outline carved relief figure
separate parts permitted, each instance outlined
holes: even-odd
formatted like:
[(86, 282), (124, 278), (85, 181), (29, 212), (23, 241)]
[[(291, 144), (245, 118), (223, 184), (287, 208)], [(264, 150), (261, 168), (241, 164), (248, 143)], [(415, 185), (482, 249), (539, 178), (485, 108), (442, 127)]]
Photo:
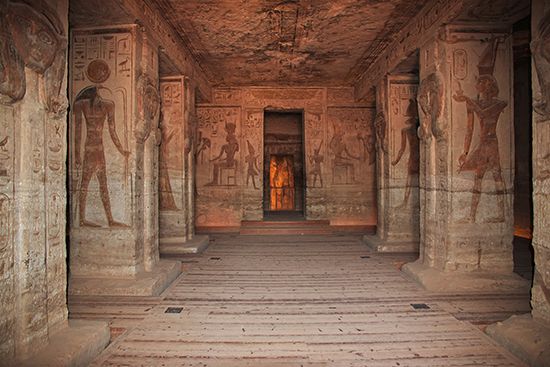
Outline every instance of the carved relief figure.
[[(499, 216), (490, 220), (496, 222), (504, 221), (505, 217), (504, 197), (505, 187), (500, 162), (500, 154), (498, 145), (497, 126), (500, 115), (507, 106), (507, 102), (497, 99), (499, 89), (497, 81), (493, 75), (494, 66), (498, 43), (497, 39), (492, 39), (480, 58), (478, 66), (479, 75), (476, 84), (476, 88), (479, 94), (476, 99), (465, 96), (460, 86), (453, 98), (458, 102), (466, 103), (467, 115), (467, 124), (463, 152), (459, 158), (459, 172), (473, 171), (475, 175), (470, 214), (462, 221), (474, 223), (480, 198), (483, 178), (487, 172), (492, 172), (498, 195), (498, 202), (500, 211)], [(480, 127), (480, 137), (478, 145), (470, 153), (475, 115), (478, 119)]]
[(429, 75), (421, 81), (418, 91), (417, 100), (424, 117), (420, 120), (419, 136), (423, 139), (429, 139), (432, 135), (438, 139), (441, 139), (445, 137), (446, 126), (445, 125), (441, 118), (444, 110), (444, 85), (442, 76), (438, 71)]
[(247, 142), (248, 150), (249, 154), (245, 157), (245, 161), (247, 164), (247, 174), (246, 185), (248, 186), (251, 177), (254, 189), (258, 189), (255, 182), (255, 176), (258, 175), (259, 171), (258, 165), (257, 160), (258, 162), (258, 155), (254, 152), (256, 151), (248, 139)]
[(540, 86), (540, 97), (536, 97), (533, 106), (534, 110), (543, 117), (543, 120), (550, 120), (550, 11), (546, 11), (538, 26), (538, 35), (536, 35), (531, 45), (534, 62)]
[(160, 104), (160, 98), (157, 90), (146, 76), (143, 75), (138, 78), (138, 87), (137, 100), (139, 116), (135, 129), (134, 134), (139, 141), (143, 142), (147, 140), (152, 130), (154, 120), (159, 110)]
[(345, 132), (340, 128), (334, 125), (334, 134), (330, 142), (330, 147), (334, 155), (333, 166), (333, 177), (338, 176), (337, 171), (343, 168), (345, 172), (345, 184), (355, 183), (355, 173), (354, 160), (358, 161), (361, 159), (350, 152), (344, 139)]
[(312, 187), (316, 187), (317, 178), (319, 178), (321, 189), (323, 186), (323, 182), (321, 166), (324, 161), (324, 156), (320, 152), (322, 145), (323, 141), (321, 141), (318, 147), (314, 149), (314, 153), (308, 158), (312, 166), (311, 173), (313, 177)]
[(63, 27), (55, 13), (42, 2), (32, 6), (22, 3), (9, 3), (0, 20), (0, 96), (0, 103), (13, 103), (23, 98), (26, 91), (26, 85), (24, 67), (25, 66), (44, 76), (45, 106), (47, 111), (58, 117), (66, 110), (67, 104), (65, 97), (61, 96), (61, 87), (65, 70), (67, 41), (65, 37)]
[(371, 165), (375, 163), (376, 157), (374, 153), (375, 149), (375, 137), (370, 129), (366, 129), (368, 130), (360, 132), (356, 136), (361, 144), (363, 149), (363, 153), (361, 159)]
[[(126, 226), (114, 220), (112, 215), (107, 180), (106, 165), (103, 141), (103, 130), (105, 121), (107, 119), (110, 136), (118, 151), (127, 159), (130, 153), (122, 147), (116, 132), (114, 116), (115, 105), (113, 101), (103, 98), (98, 94), (101, 87), (90, 86), (83, 89), (76, 97), (74, 103), (75, 143), (75, 163), (78, 171), (82, 165), (82, 176), (79, 191), (79, 220), (81, 226), (99, 227), (99, 225), (86, 220), (86, 200), (88, 187), (92, 177), (96, 175), (99, 185), (100, 195), (107, 218), (110, 227)], [(83, 116), (86, 126), (86, 137), (84, 145), (84, 155), (83, 160), (80, 153), (81, 145)]]
[(198, 135), (198, 143), (197, 148), (195, 154), (195, 159), (197, 159), (197, 157), (200, 157), (200, 164), (204, 163), (204, 161), (203, 152), (211, 147), (211, 140), (207, 137), (202, 136), (202, 131), (199, 130)]
[(227, 169), (232, 169), (234, 170), (233, 174), (236, 174), (236, 169), (237, 161), (234, 157), (239, 150), (239, 145), (235, 134), (236, 126), (234, 123), (225, 123), (225, 129), (227, 134), (226, 139), (226, 144), (222, 145), (218, 156), (210, 160), (212, 162), (216, 162), (213, 166), (213, 175), (212, 181), (205, 186), (221, 185), (220, 178), (221, 171)]
[(403, 156), (403, 155), (408, 144), (409, 148), (409, 157), (407, 165), (407, 178), (405, 190), (405, 194), (403, 202), (400, 206), (402, 208), (407, 206), (410, 195), (411, 188), (414, 184), (414, 179), (419, 173), (419, 141), (417, 136), (418, 118), (418, 111), (416, 105), (416, 101), (410, 98), (406, 113), (409, 118), (405, 122), (405, 126), (401, 131), (401, 144), (396, 158), (391, 162), (393, 166), (397, 165)]
[(376, 139), (375, 138), (377, 148), (386, 154), (387, 152), (386, 129), (386, 123), (385, 118), (383, 112), (379, 111), (376, 115), (374, 123)]
[(168, 164), (170, 151), (170, 143), (178, 131), (173, 125), (173, 121), (179, 117), (177, 109), (172, 109), (170, 119), (162, 119), (160, 128), (161, 134), (161, 142), (159, 154), (159, 205), (161, 210), (176, 210), (178, 209), (173, 196), (168, 168)]

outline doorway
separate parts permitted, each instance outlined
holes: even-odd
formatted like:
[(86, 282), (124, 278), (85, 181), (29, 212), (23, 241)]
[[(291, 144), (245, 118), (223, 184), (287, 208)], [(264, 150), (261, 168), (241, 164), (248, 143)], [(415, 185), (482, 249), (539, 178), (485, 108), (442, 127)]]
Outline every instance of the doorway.
[(263, 200), (264, 220), (291, 220), (304, 219), (304, 190), (305, 186), (303, 136), (303, 111), (265, 111), (264, 116), (264, 183)]

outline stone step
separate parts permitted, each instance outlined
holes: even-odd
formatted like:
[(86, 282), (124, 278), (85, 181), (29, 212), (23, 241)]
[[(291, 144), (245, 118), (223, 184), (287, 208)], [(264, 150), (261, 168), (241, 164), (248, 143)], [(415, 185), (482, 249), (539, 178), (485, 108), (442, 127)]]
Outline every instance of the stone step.
[(208, 247), (209, 243), (209, 237), (205, 235), (195, 235), (192, 239), (188, 240), (183, 237), (177, 237), (159, 238), (159, 250), (161, 256), (172, 256), (194, 254), (202, 253)]
[(329, 221), (321, 220), (312, 220), (310, 221), (305, 220), (301, 221), (242, 221), (240, 233), (242, 235), (326, 235), (333, 234)]
[(329, 226), (331, 221), (325, 220), (300, 220), (296, 221), (241, 221), (241, 228), (246, 227), (260, 227), (265, 228), (286, 227), (284, 228), (293, 227), (298, 227), (321, 226)]

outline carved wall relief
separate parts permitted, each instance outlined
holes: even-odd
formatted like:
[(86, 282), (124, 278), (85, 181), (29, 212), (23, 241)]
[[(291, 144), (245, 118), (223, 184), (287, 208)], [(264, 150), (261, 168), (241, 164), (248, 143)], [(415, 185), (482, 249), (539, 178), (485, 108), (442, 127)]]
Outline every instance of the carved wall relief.
[(331, 155), (332, 183), (346, 185), (363, 183), (365, 176), (363, 174), (367, 167), (373, 165), (375, 157), (375, 136), (369, 110), (365, 109), (356, 109), (330, 108), (328, 114), (329, 128), (332, 128), (330, 137), (329, 146)]
[(309, 154), (308, 158), (310, 166), (311, 186), (309, 186), (313, 188), (318, 187), (323, 188), (323, 171), (322, 167), (325, 159), (324, 154), (320, 151), (324, 148), (323, 145), (323, 140), (313, 142), (314, 147), (313, 151)]
[(240, 130), (239, 111), (237, 108), (223, 108), (202, 108), (198, 110), (199, 136), (199, 146), (197, 151), (198, 157), (198, 186), (237, 186), (239, 181), (239, 158), (238, 153), (240, 149), (240, 145), (238, 139), (238, 130)]
[[(132, 33), (128, 32), (100, 34), (77, 30), (73, 32), (72, 83), (72, 102), (73, 106), (71, 136), (71, 167), (72, 215), (74, 226), (101, 227), (106, 218), (108, 227), (127, 227), (129, 205), (126, 194), (113, 196), (111, 192), (126, 193), (129, 189), (130, 169), (129, 164), (131, 119), (133, 108), (129, 94), (133, 87), (132, 64), (134, 49)], [(142, 82), (143, 88), (140, 101), (138, 124), (135, 129), (137, 137), (144, 138), (150, 131), (147, 126), (158, 105), (158, 95)]]
[(437, 139), (445, 139), (447, 126), (442, 117), (444, 112), (445, 104), (444, 93), (445, 93), (443, 77), (440, 72), (434, 72), (425, 77), (421, 82), (418, 91), (418, 101), (419, 109), (422, 114), (421, 122), (419, 130), (419, 135), (421, 139), (429, 139), (432, 135)]
[(45, 109), (57, 118), (66, 111), (67, 103), (61, 89), (64, 78), (65, 70), (67, 41), (62, 24), (56, 14), (42, 2), (32, 7), (24, 3), (16, 3), (8, 2), (6, 10), (2, 15), (0, 30), (0, 103), (12, 103), (20, 100), (24, 97), (26, 90), (26, 83), (24, 70), (25, 66), (43, 76), (43, 86), (45, 94)]
[[(419, 141), (417, 133), (419, 119), (418, 118), (417, 101), (413, 98), (416, 93), (412, 93), (407, 101), (403, 101), (407, 106), (401, 106), (401, 108), (397, 115), (391, 117), (403, 123), (399, 132), (397, 124), (393, 124), (393, 134), (400, 136), (394, 136), (393, 140), (396, 144), (393, 145), (397, 149), (397, 140), (399, 148), (396, 153), (394, 149), (392, 154), (394, 158), (391, 162), (392, 166), (398, 165), (407, 151), (407, 161), (405, 191), (403, 202), (399, 205), (402, 209), (408, 206), (412, 186), (417, 186), (417, 182), (419, 171)], [(394, 170), (393, 177), (398, 178), (400, 175), (398, 170)], [(416, 92), (416, 87), (406, 86), (402, 86), (405, 88), (410, 88)]]
[[(498, 127), (500, 116), (508, 105), (508, 101), (499, 99), (499, 83), (494, 75), (495, 64), (499, 42), (497, 37), (484, 42), (484, 48), (477, 65), (478, 73), (476, 77), (475, 88), (477, 96), (467, 96), (463, 90), (460, 81), (456, 82), (457, 87), (453, 96), (454, 101), (464, 105), (466, 110), (465, 133), (462, 152), (458, 159), (458, 172), (474, 172), (474, 184), (472, 190), (472, 199), (469, 214), (460, 221), (468, 223), (475, 222), (482, 191), (482, 181), (487, 173), (491, 173), (495, 182), (498, 204), (498, 213), (486, 221), (493, 222), (504, 222), (506, 213), (505, 208), (505, 197), (506, 189), (501, 166), (501, 156), (499, 148)], [(471, 151), (475, 122), (479, 122), (479, 134), (477, 143)]]
[[(178, 81), (163, 81), (161, 85), (162, 111), (162, 118), (160, 123), (161, 137), (161, 142), (159, 156), (159, 204), (160, 210), (178, 210), (178, 206), (174, 197), (183, 199), (183, 185), (184, 155), (184, 109), (182, 95), (182, 84)], [(177, 177), (170, 177), (174, 175)]]
[(535, 67), (540, 87), (540, 96), (535, 96), (533, 106), (536, 113), (540, 115), (543, 121), (547, 121), (550, 120), (550, 10), (547, 10), (538, 24), (537, 30), (538, 32), (534, 35), (531, 47)]
[(153, 123), (157, 116), (160, 106), (160, 98), (157, 89), (152, 81), (144, 73), (138, 78), (137, 87), (137, 100), (138, 118), (137, 123), (134, 129), (134, 134), (139, 142), (145, 142), (148, 138), (153, 128)]

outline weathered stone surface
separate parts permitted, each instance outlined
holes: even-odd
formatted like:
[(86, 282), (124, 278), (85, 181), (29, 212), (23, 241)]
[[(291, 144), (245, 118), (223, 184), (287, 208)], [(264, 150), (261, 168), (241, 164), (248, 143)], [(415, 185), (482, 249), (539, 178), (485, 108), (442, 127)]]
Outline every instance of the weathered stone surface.
[(530, 315), (514, 316), (502, 323), (492, 325), (487, 329), (487, 333), (505, 347), (532, 366), (550, 366), (550, 233), (548, 229), (550, 225), (550, 153), (548, 142), (550, 138), (550, 120), (548, 114), (548, 84), (550, 74), (548, 53), (544, 50), (547, 44), (550, 14), (550, 0), (534, 0), (532, 4), (532, 34), (533, 40), (531, 45), (534, 70), (537, 72), (532, 74), (533, 102), (533, 129), (532, 133), (533, 151), (533, 237), (532, 242), (535, 255), (534, 260), (535, 264), (533, 284), (531, 291), (531, 300), (532, 310)]
[(67, 324), (65, 244), (65, 215), (66, 199), (64, 166), (66, 154), (66, 71), (67, 23), (68, 1), (45, 1), (38, 4), (16, 1), (1, 1), (0, 6), (0, 138), (0, 310), (0, 360), (5, 363), (26, 357), (48, 345), (52, 333)]
[(212, 4), (199, 1), (170, 1), (157, 2), (162, 12), (175, 29), (190, 41), (192, 53), (203, 67), (208, 70), (215, 85), (264, 85), (348, 85), (354, 81), (363, 68), (375, 59), (390, 40), (391, 35), (417, 13), (427, 1), (423, 0), (411, 2), (401, 0), (375, 1), (326, 0), (313, 2), (275, 2), (263, 0), (246, 1), (241, 3), (229, 2)]
[(17, 362), (17, 366), (24, 367), (33, 367), (37, 366), (52, 367), (73, 367), (86, 366), (108, 345), (110, 337), (110, 331), (107, 322), (82, 320), (70, 320), (67, 326), (58, 330), (50, 336), (50, 341), (47, 347), (38, 353), (33, 353), (33, 357)]

